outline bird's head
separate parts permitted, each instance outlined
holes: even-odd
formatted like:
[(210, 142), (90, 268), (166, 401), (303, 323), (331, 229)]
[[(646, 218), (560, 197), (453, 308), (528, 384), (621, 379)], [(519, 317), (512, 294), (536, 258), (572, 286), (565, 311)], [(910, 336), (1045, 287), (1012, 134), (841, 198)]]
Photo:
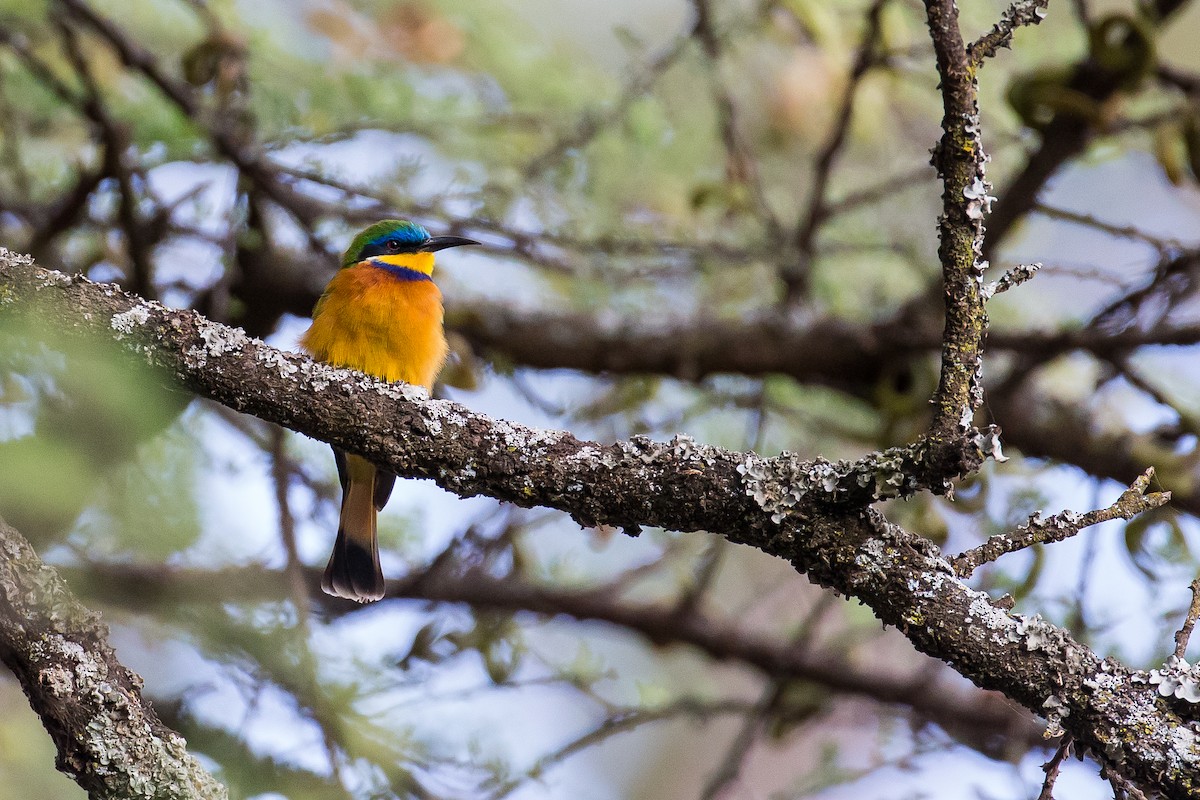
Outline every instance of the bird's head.
[(406, 220), (383, 220), (372, 225), (358, 234), (343, 255), (342, 266), (348, 267), (363, 261), (370, 260), (390, 266), (413, 270), (428, 275), (432, 273), (434, 252), (451, 247), (466, 245), (479, 245), (478, 241), (458, 236), (441, 236), (431, 237), (428, 231), (420, 225)]

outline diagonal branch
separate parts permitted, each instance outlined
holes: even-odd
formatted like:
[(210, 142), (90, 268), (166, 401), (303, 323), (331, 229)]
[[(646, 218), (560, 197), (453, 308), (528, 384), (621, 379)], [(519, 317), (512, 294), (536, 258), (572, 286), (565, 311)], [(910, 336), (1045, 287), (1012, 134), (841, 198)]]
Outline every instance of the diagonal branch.
[(1020, 27), (1039, 24), (1045, 17), (1050, 0), (1016, 0), (1002, 15), (1000, 19), (989, 32), (968, 46), (968, 57), (972, 65), (977, 68), (981, 66), (987, 58), (993, 57), (999, 49), (1010, 45), (1016, 29)]
[(0, 519), (0, 658), (15, 674), (58, 749), (58, 768), (73, 778), (95, 800), (122, 800), (159, 798), (163, 800), (224, 799), (227, 792), (187, 752), (185, 742), (162, 723), (141, 695), (141, 679), (121, 665), (107, 642), (108, 631), (96, 614), (79, 604), (53, 569), (43, 564), (27, 541)]
[[(1200, 764), (1200, 739), (1155, 690), (1131, 680), (1133, 673), (1114, 661), (1103, 661), (1066, 631), (1036, 618), (1025, 618), (993, 605), (987, 595), (964, 586), (932, 543), (889, 523), (868, 505), (876, 498), (914, 492), (925, 478), (945, 477), (947, 464), (928, 460), (938, 449), (927, 440), (848, 464), (783, 457), (772, 459), (700, 445), (682, 436), (663, 444), (640, 438), (608, 445), (582, 441), (563, 431), (536, 430), (475, 414), (454, 403), (425, 400), (423, 391), (289, 355), (189, 311), (173, 311), (106, 286), (36, 268), (29, 259), (0, 253), (0, 318), (36, 309), (23, 317), (34, 329), (115, 338), (133, 358), (144, 360), (198, 394), (345, 448), (405, 476), (427, 477), (459, 495), (485, 494), (522, 505), (543, 505), (564, 510), (580, 521), (625, 526), (656, 525), (682, 531), (704, 529), (783, 558), (818, 584), (862, 600), (885, 623), (898, 627), (918, 650), (942, 659), (983, 688), (998, 690), (1037, 713), (1053, 706), (1065, 729), (1113, 770), (1173, 797), (1187, 797)], [(1147, 737), (1142, 732), (1149, 723), (1163, 734)], [(955, 442), (963, 459), (971, 440)]]
[(979, 566), (996, 560), (1004, 555), (1022, 550), (1035, 545), (1062, 541), (1075, 535), (1085, 528), (1108, 521), (1119, 519), (1129, 520), (1142, 513), (1161, 507), (1171, 500), (1171, 491), (1146, 493), (1155, 471), (1150, 467), (1109, 507), (1081, 514), (1076, 512), (1066, 511), (1042, 520), (1040, 514), (1033, 515), (1028, 522), (1015, 531), (992, 536), (986, 542), (951, 559), (955, 573), (962, 578), (969, 577)]
[(834, 506), (857, 506), (926, 489), (946, 491), (948, 478), (981, 464), (980, 435), (974, 430), (937, 448), (924, 441), (872, 454), (856, 462), (805, 461), (789, 453), (770, 459), (697, 444), (685, 436), (663, 444), (641, 437), (609, 445), (579, 440), (567, 432), (539, 430), (492, 420), (449, 401), (428, 401), (423, 390), (316, 363), (302, 355), (285, 353), (191, 311), (172, 310), (106, 285), (37, 268), (30, 260), (0, 251), (0, 281), (10, 305), (37, 309), (37, 314), (24, 317), (33, 326), (75, 335), (117, 338), (132, 353), (196, 393), (364, 455), (404, 476), (434, 478), (441, 486), (466, 497), (484, 493), (523, 506), (545, 505), (567, 511), (583, 525), (660, 525), (682, 530), (745, 531), (745, 541), (763, 547), (776, 532), (781, 515)]
[[(917, 718), (934, 722), (974, 748), (995, 755), (1017, 740), (1033, 744), (1041, 739), (1041, 726), (995, 695), (900, 670), (855, 664), (839, 653), (746, 631), (743, 626), (700, 611), (680, 614), (675, 604), (630, 601), (606, 589), (567, 589), (537, 584), (510, 576), (498, 577), (483, 569), (449, 570), (432, 566), (388, 582), (387, 597), (391, 601), (410, 600), (465, 604), (481, 610), (569, 617), (582, 622), (602, 623), (635, 633), (654, 646), (687, 645), (715, 660), (740, 663), (758, 670), (767, 678), (814, 683), (829, 691), (909, 708)], [(147, 599), (157, 604), (250, 603), (276, 600), (290, 590), (290, 574), (256, 568), (229, 568), (216, 571), (122, 564), (101, 563), (63, 573), (87, 596), (100, 603), (137, 610), (144, 610)], [(364, 606), (331, 598), (319, 589), (320, 572), (313, 567), (302, 570), (305, 590), (317, 613), (329, 619), (363, 612)]]

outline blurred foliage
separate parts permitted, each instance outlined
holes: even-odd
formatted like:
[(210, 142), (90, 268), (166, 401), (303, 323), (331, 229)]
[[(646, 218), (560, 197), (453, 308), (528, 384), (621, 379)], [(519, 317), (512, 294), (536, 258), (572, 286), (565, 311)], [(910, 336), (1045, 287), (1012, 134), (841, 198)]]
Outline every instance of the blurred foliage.
[[(45, 263), (200, 311), (289, 347), (351, 230), (390, 212), (487, 240), (487, 255), (443, 258), (438, 278), (452, 299), (593, 315), (598, 326), (671, 324), (703, 313), (729, 321), (777, 311), (805, 219), (814, 218), (809, 298), (788, 319), (875, 323), (934, 293), (940, 189), (927, 162), (942, 113), (921, 8), (894, 0), (882, 8), (874, 66), (854, 85), (849, 74), (863, 37), (866, 2), (794, 0), (713, 2), (715, 61), (696, 35), (696, 2), (457, 2), (453, 0), (94, 0), (0, 1), (0, 242)], [(177, 395), (104, 345), (39, 337), (9, 319), (0, 333), (0, 513), (68, 571), (113, 627), (122, 658), (142, 674), (160, 710), (240, 797), (700, 797), (721, 764), (753, 796), (808, 796), (890, 767), (919, 776), (919, 758), (933, 750), (971, 770), (1000, 752), (895, 707), (895, 686), (855, 693), (754, 667), (738, 646), (823, 655), (852, 674), (898, 676), (912, 692), (930, 684), (930, 666), (861, 606), (827, 598), (782, 562), (701, 534), (585, 532), (559, 515), (449, 499), (425, 485), (402, 484), (380, 526), (388, 575), (414, 574), (404, 598), (353, 611), (320, 599), (311, 579), (328, 551), (339, 498), (328, 448), (292, 438), (280, 446), (263, 424)], [(533, 369), (457, 337), (442, 391), (483, 411), (603, 439), (683, 433), (729, 448), (846, 458), (911, 440), (927, 424), (937, 353), (904, 349), (856, 387), (809, 385), (781, 376), (590, 375)], [(981, 107), (997, 186), (1017, 171), (1055, 120), (1084, 119), (1104, 133), (1085, 164), (1143, 163), (1137, 184), (1192, 196), (1200, 168), (1197, 97), (1150, 79), (1168, 56), (1194, 70), (1195, 53), (1165, 46), (1140, 17), (1111, 13), (1085, 24), (1064, 5), (981, 72)], [(982, 569), (978, 585), (1071, 627), (1095, 647), (1150, 663), (1162, 650), (1180, 603), (1160, 586), (1194, 567), (1195, 521), (1169, 510)], [(1037, 511), (1090, 502), (1113, 487), (1044, 462), (1017, 458), (961, 483), (954, 501), (924, 496), (885, 507), (889, 518), (954, 550), (1013, 527)], [(1016, 291), (988, 307), (999, 327), (1071, 327), (1109, 299), (1104, 292), (1155, 272), (1155, 258), (1108, 251), (1129, 232), (1089, 228), (1099, 239), (1073, 250), (1031, 224), (1016, 243), (1044, 260), (1051, 313)], [(1067, 356), (1037, 366), (1048, 397), (1030, 416), (1085, 408), (1111, 428), (1148, 427), (1109, 364)], [(71, 797), (51, 771), (49, 743), (28, 721), (0, 712), (0, 797)], [(1067, 86), (1089, 53), (1120, 76), (1120, 91), (1101, 104)], [(964, 31), (986, 32), (1007, 4), (994, 0), (962, 6)], [(691, 614), (721, 634), (708, 651), (678, 643)], [(825, 176), (820, 165), (850, 86), (855, 108)], [(1153, 368), (1176, 396), (1200, 396), (1189, 368)], [(1182, 434), (1153, 440), (1154, 454), (1177, 451), (1181, 483), (1193, 467)], [(1034, 368), (1004, 354), (994, 373), (1015, 384)], [(1084, 280), (1051, 262), (1075, 258), (1095, 273)], [(1016, 760), (1033, 746), (1021, 739), (1002, 754)], [(1111, 199), (1102, 176), (1085, 193)], [(17, 701), (0, 681), (0, 711)], [(829, 178), (818, 207), (811, 188)]]

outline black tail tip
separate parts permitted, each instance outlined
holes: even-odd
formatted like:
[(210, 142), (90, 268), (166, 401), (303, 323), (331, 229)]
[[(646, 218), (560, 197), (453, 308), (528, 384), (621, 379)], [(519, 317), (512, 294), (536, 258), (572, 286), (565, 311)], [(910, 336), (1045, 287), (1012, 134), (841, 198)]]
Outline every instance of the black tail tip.
[(374, 602), (385, 596), (385, 582), (377, 556), (355, 542), (348, 540), (340, 530), (335, 545), (321, 582), (322, 590), (328, 594), (362, 603)]

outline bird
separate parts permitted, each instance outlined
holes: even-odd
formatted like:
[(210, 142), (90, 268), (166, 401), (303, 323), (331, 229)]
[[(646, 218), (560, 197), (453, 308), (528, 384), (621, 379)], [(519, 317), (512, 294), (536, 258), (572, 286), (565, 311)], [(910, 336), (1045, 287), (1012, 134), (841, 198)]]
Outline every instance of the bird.
[[(388, 219), (374, 223), (356, 235), (342, 257), (341, 264), (314, 307), (311, 325), (301, 337), (300, 346), (316, 360), (357, 370), (390, 381), (402, 381), (424, 387), (430, 393), (447, 356), (442, 295), (432, 279), (435, 252), (452, 247), (481, 243), (461, 236), (431, 236), (423, 226), (403, 219)], [(391, 496), (396, 476), (361, 457), (333, 448), (342, 493), (337, 536), (321, 585), (325, 593), (365, 603), (383, 598), (385, 586), (378, 553), (377, 515)]]

